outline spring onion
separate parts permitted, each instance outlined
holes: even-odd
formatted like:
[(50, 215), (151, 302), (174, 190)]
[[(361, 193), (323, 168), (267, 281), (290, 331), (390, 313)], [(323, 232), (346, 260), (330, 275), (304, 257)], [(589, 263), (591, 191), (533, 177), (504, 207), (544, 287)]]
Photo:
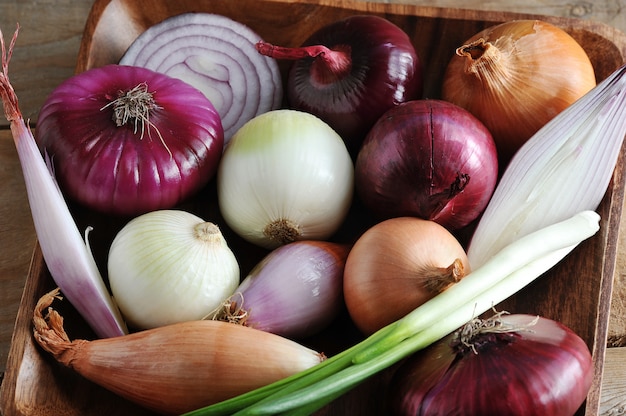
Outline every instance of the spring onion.
[(513, 242), (494, 256), (483, 266), (475, 270), (454, 286), (435, 297), (401, 319), (383, 328), (360, 343), (308, 370), (227, 401), (190, 412), (186, 416), (238, 414), (245, 415), (305, 414), (315, 411), (346, 392), (367, 378), (440, 339), (479, 314), (512, 295), (542, 274), (566, 255), (582, 241), (594, 235), (599, 230), (599, 215), (591, 211), (583, 211), (568, 219), (543, 228)]
[(8, 67), (19, 29), (18, 25), (7, 51), (2, 33), (0, 30), (0, 42), (2, 50), (2, 71), (0, 75), (0, 94), (4, 107), (6, 117), (9, 121), (14, 141), (23, 172), (27, 193), (37, 237), (46, 264), (53, 279), (67, 298), (99, 337), (112, 337), (127, 334), (127, 328), (102, 279), (88, 245), (83, 239), (72, 217), (67, 205), (47, 164), (40, 152), (31, 131), (25, 122), (18, 106), (18, 99), (8, 77)]

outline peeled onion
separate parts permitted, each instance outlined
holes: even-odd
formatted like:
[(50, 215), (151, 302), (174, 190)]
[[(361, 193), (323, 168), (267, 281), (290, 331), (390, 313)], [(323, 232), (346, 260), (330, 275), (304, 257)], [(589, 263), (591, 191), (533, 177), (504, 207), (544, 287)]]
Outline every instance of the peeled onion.
[(469, 38), (456, 52), (447, 66), (442, 87), (442, 98), (466, 109), (482, 121), (492, 134), (497, 146), (501, 161), (505, 162), (540, 128), (555, 116), (594, 87), (596, 83), (594, 71), (590, 60), (584, 49), (563, 29), (539, 20), (515, 20), (490, 27)]
[(357, 194), (367, 209), (382, 219), (404, 216), (414, 216), (435, 221), (451, 230), (462, 228), (478, 217), (485, 208), (495, 188), (498, 172), (498, 165), (496, 148), (490, 133), (478, 119), (462, 108), (442, 100), (415, 100), (398, 105), (387, 112), (378, 120), (367, 136), (358, 154), (355, 166), (355, 181)]
[(356, 241), (347, 258), (344, 273), (344, 296), (347, 308), (354, 323), (364, 334), (370, 334), (402, 317), (461, 279), (469, 272), (470, 268), (464, 249), (454, 236), (442, 226), (432, 221), (411, 217), (399, 217), (380, 222), (369, 229)]

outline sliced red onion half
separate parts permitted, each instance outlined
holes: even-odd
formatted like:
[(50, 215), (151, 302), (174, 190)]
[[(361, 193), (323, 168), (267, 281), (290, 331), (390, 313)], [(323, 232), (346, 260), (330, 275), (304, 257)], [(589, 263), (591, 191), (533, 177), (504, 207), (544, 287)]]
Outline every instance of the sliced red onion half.
[(247, 121), (257, 115), (281, 107), (283, 92), (282, 81), (276, 60), (258, 53), (255, 45), (262, 38), (247, 26), (222, 15), (207, 13), (185, 13), (168, 18), (150, 27), (133, 42), (120, 60), (120, 64), (144, 67), (183, 80), (203, 92), (215, 107), (222, 120), (224, 130), (225, 146), (233, 134)]

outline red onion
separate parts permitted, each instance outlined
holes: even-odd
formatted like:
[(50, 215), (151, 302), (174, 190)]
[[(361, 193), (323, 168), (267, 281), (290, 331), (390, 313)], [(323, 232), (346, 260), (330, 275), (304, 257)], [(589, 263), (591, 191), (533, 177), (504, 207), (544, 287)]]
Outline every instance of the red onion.
[(484, 125), (467, 111), (448, 102), (437, 100), (415, 100), (392, 108), (378, 120), (367, 136), (358, 154), (355, 166), (355, 180), (357, 194), (367, 208), (382, 219), (404, 216), (414, 216), (435, 221), (451, 230), (462, 228), (476, 219), (485, 208), (495, 188), (498, 172), (497, 152), (492, 137)]
[(455, 333), (413, 356), (400, 367), (390, 383), (390, 403), (395, 415), (428, 415), (432, 414), (477, 415), (572, 416), (584, 401), (591, 385), (593, 376), (592, 358), (587, 345), (579, 336), (562, 324), (546, 318), (520, 314), (508, 315), (498, 314), (486, 320), (474, 320)]
[(342, 281), (344, 267), (350, 246), (335, 243), (320, 241), (297, 241), (280, 247), (269, 253), (248, 275), (239, 286), (231, 300), (230, 318), (242, 318), (246, 325), (264, 331), (295, 339), (313, 335), (326, 327), (337, 315), (343, 306)]
[(283, 96), (282, 81), (277, 63), (274, 59), (258, 54), (254, 46), (262, 38), (250, 28), (225, 16), (207, 13), (186, 13), (173, 16), (149, 28), (134, 41), (121, 59), (120, 64), (145, 67), (183, 80), (202, 91), (211, 101), (220, 115), (224, 129), (225, 144), (229, 141), (231, 136), (247, 121), (255, 116), (280, 107)]
[[(36, 139), (41, 149), (51, 157), (59, 185), (66, 195), (94, 210), (119, 215), (133, 215), (158, 209), (170, 208), (198, 191), (214, 176), (223, 149), (223, 131), (219, 116), (209, 100), (199, 91), (184, 82), (144, 68), (116, 65), (108, 65), (84, 72), (67, 79), (52, 92), (42, 107), (36, 131)], [(130, 102), (142, 103), (144, 107), (127, 106), (128, 113), (123, 114), (116, 105)], [(135, 101), (119, 101), (129, 97)]]
[(417, 98), (421, 95), (423, 84), (421, 63), (410, 39), (404, 31), (388, 20), (377, 16), (355, 15), (325, 26), (314, 33), (304, 42), (301, 48), (283, 48), (262, 43), (258, 46), (261, 53), (281, 59), (297, 59), (289, 72), (287, 87), (289, 105), (293, 108), (317, 115), (339, 133), (352, 151), (357, 149), (369, 129), (380, 116), (390, 108), (402, 102)]

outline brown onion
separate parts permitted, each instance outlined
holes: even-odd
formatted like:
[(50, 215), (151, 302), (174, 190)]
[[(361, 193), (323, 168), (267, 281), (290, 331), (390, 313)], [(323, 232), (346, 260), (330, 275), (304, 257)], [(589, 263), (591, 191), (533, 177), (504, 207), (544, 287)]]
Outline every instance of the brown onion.
[(349, 313), (356, 326), (365, 334), (370, 334), (402, 317), (461, 279), (470, 269), (464, 249), (455, 237), (444, 227), (433, 221), (410, 217), (397, 217), (376, 224), (359, 237), (348, 256), (344, 271), (344, 296)]
[(516, 20), (493, 26), (474, 35), (459, 47), (446, 68), (442, 90), (442, 98), (466, 109), (480, 119), (491, 132), (496, 143), (502, 165), (542, 126), (596, 85), (595, 74), (589, 58), (584, 49), (564, 30), (549, 23), (537, 20)]

